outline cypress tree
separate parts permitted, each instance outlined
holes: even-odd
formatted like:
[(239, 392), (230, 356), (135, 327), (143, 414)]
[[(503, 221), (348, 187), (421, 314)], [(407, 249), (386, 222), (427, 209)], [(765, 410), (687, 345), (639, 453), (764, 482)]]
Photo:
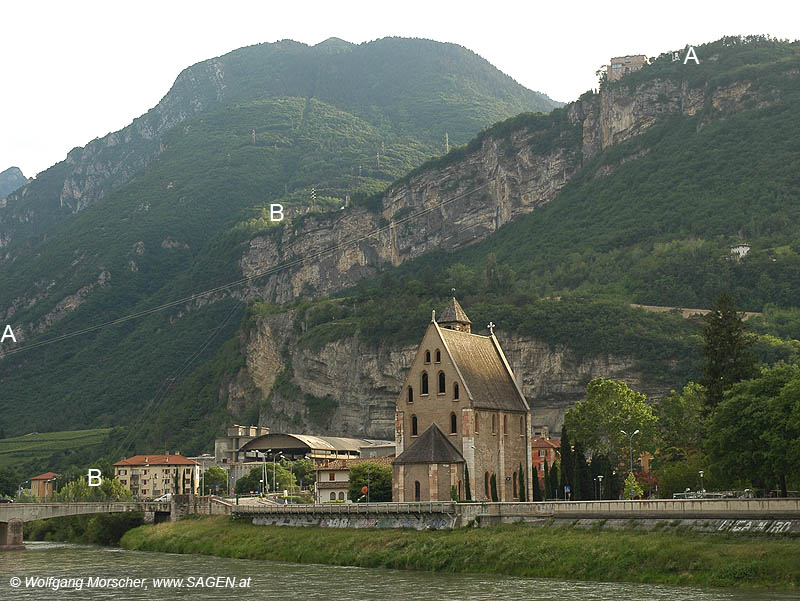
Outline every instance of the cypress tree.
[(497, 502), (499, 500), (497, 488), (497, 483), (495, 474), (492, 474), (490, 479), (491, 495), (492, 501)]
[(723, 398), (723, 393), (739, 381), (755, 377), (757, 372), (755, 355), (749, 350), (753, 343), (753, 338), (747, 335), (742, 316), (736, 309), (732, 298), (726, 293), (722, 293), (715, 301), (710, 312), (703, 317), (703, 333), (704, 343), (703, 352), (705, 360), (702, 383), (706, 388), (706, 413), (710, 413)]
[(576, 440), (573, 458), (575, 469), (573, 495), (573, 499), (578, 500), (588, 500), (594, 498), (593, 479), (589, 466), (586, 460), (582, 443)]
[(560, 490), (566, 499), (565, 487), (569, 485), (574, 489), (573, 476), (574, 466), (573, 455), (570, 442), (568, 436), (566, 426), (562, 427), (561, 448), (561, 469)]
[(539, 479), (538, 470), (533, 470), (532, 494), (533, 496), (532, 501), (542, 501), (542, 490), (540, 486)]
[(518, 473), (519, 487), (519, 498), (521, 502), (526, 502), (526, 493), (525, 480), (523, 468), (520, 461)]
[(465, 470), (464, 474), (465, 482), (465, 499), (469, 501), (472, 500), (471, 496), (470, 477), (468, 467), (465, 463)]
[(560, 499), (559, 490), (558, 492), (559, 482), (559, 474), (560, 466), (555, 462), (551, 465), (550, 476), (551, 483), (550, 481), (551, 490), (556, 500)]
[(547, 459), (545, 456), (544, 467), (544, 493), (545, 497), (544, 500), (549, 500), (552, 496), (552, 492)]

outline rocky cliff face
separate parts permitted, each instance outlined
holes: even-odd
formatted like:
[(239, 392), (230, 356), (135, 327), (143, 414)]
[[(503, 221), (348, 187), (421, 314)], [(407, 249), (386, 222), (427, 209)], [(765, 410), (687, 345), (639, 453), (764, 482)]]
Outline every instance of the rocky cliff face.
[[(353, 336), (313, 349), (302, 346), (292, 328), (292, 311), (259, 320), (247, 337), (247, 366), (220, 391), (228, 400), (228, 410), (238, 417), (260, 406), (259, 423), (278, 431), (293, 431), (333, 435), (393, 439), (395, 403), (416, 350), (416, 345), (369, 344)], [(579, 359), (566, 347), (552, 347), (533, 338), (497, 331), (497, 335), (531, 406), (534, 425), (547, 425), (552, 432), (559, 432), (567, 410), (584, 396), (587, 382), (596, 376), (622, 380), (652, 399), (660, 399), (668, 391), (651, 383), (638, 371), (630, 358), (611, 356)], [(331, 411), (324, 420), (317, 419), (303, 400), (309, 397), (330, 400)], [(291, 360), (291, 377), (297, 388), (291, 396), (276, 388), (276, 379), (289, 365)]]
[[(424, 170), (389, 190), (380, 200), (380, 211), (358, 208), (338, 213), (306, 216), (270, 234), (253, 239), (241, 260), (242, 273), (251, 277), (287, 262), (290, 267), (257, 280), (247, 293), (279, 304), (304, 296), (325, 295), (347, 287), (389, 266), (396, 266), (432, 250), (454, 250), (479, 241), (513, 219), (550, 201), (582, 166), (605, 149), (640, 135), (668, 115), (693, 115), (710, 104), (714, 109), (699, 126), (714, 118), (722, 118), (749, 105), (770, 103), (769, 97), (757, 95), (746, 81), (710, 91), (668, 81), (654, 81), (633, 90), (623, 85), (587, 95), (566, 107), (567, 121), (554, 139), (535, 127), (520, 128), (504, 136), (485, 136), (478, 148), (456, 161)], [(290, 329), (273, 326), (272, 319), (262, 322), (251, 336), (247, 369), (277, 373), (288, 368), (284, 357), (291, 357), (291, 379), (304, 394), (336, 401), (325, 424), (313, 421), (301, 401), (273, 391), (274, 377), (256, 376), (259, 399), (267, 400), (260, 412), (261, 423), (272, 428), (392, 439), (394, 406), (416, 347), (370, 346), (353, 336), (314, 350), (301, 347)], [(559, 433), (566, 411), (584, 396), (587, 382), (597, 376), (622, 380), (654, 400), (669, 392), (638, 371), (633, 358), (612, 356), (579, 359), (568, 347), (553, 347), (529, 337), (499, 333), (499, 337), (531, 406), (534, 422)], [(648, 152), (646, 148), (598, 170), (600, 177)], [(262, 355), (271, 359), (262, 363), (254, 358)]]
[(27, 179), (18, 167), (10, 167), (0, 173), (0, 208), (5, 206), (5, 200), (6, 196), (27, 183)]
[[(509, 134), (484, 136), (479, 146), (459, 160), (453, 160), (438, 168), (435, 164), (393, 187), (380, 199), (378, 212), (360, 208), (335, 213), (308, 215), (270, 233), (253, 239), (239, 264), (246, 277), (272, 271), (277, 265), (288, 264), (288, 268), (258, 279), (246, 294), (282, 304), (301, 296), (312, 297), (332, 293), (378, 273), (382, 268), (399, 265), (432, 250), (452, 251), (480, 241), (510, 221), (552, 200), (575, 173), (602, 150), (638, 136), (668, 115), (694, 115), (709, 103), (715, 109), (707, 119), (722, 118), (755, 102), (762, 106), (772, 100), (762, 92), (753, 92), (749, 82), (739, 82), (711, 91), (673, 82), (656, 80), (634, 89), (622, 85), (587, 95), (566, 107), (567, 121), (559, 125), (523, 126)], [(619, 164), (647, 153), (646, 147), (636, 155), (622, 159)], [(607, 164), (598, 173), (608, 173), (617, 167)]]

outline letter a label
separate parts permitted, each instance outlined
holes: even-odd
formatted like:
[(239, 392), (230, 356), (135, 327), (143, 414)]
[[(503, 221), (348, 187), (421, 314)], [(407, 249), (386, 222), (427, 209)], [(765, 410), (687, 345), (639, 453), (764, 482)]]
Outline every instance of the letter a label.
[(696, 61), (694, 62), (699, 65), (699, 60), (696, 54), (694, 47), (689, 47), (689, 49), (685, 58), (683, 64), (686, 65), (688, 61), (692, 60)]
[(6, 325), (2, 338), (0, 338), (0, 343), (5, 342), (8, 338), (16, 344), (17, 340), (10, 325)]

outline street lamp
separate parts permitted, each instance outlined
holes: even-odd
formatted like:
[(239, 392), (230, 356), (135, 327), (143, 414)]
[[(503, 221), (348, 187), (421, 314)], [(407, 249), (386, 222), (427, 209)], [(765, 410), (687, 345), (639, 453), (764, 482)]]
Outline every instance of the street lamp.
[(277, 454), (278, 455), (273, 454), (273, 482), (276, 494), (278, 491), (278, 485), (276, 477), (276, 460), (277, 456), (283, 457), (283, 453), (282, 452)]
[(598, 475), (597, 477), (599, 481), (599, 492), (600, 500), (602, 500), (603, 496), (603, 487), (602, 483), (604, 475)]
[(619, 431), (624, 435), (629, 437), (630, 462), (630, 472), (633, 473), (633, 455), (632, 442), (633, 436), (640, 433), (640, 429), (637, 429), (629, 435), (628, 433), (623, 430)]
[(704, 472), (703, 470), (699, 470), (699, 474), (701, 481), (701, 491), (700, 489), (701, 497), (702, 495), (703, 497), (705, 492), (703, 482)]

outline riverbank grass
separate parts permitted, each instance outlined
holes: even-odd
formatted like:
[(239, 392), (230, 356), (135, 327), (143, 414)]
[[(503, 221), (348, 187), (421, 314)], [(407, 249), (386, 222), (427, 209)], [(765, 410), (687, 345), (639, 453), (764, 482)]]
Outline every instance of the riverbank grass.
[(790, 590), (800, 589), (800, 540), (793, 538), (739, 537), (721, 534), (704, 535), (689, 533), (585, 530), (566, 527), (553, 528), (516, 525), (436, 531), (339, 529), (256, 526), (247, 521), (218, 516), (134, 528), (124, 535), (120, 544), (127, 549), (307, 563), (433, 571), (500, 574), (524, 577), (631, 582), (717, 587), (767, 588)]

